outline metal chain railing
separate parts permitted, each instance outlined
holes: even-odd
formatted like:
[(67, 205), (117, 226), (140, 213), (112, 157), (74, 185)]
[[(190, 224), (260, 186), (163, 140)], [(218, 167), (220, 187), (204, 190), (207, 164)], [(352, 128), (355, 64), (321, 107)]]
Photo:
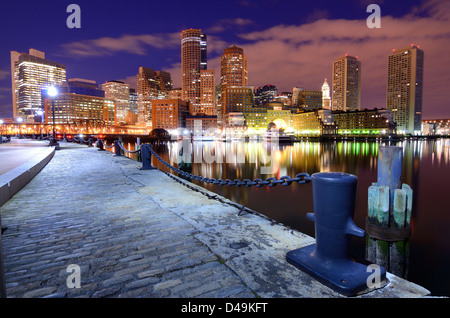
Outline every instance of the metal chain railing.
[(121, 149), (125, 152), (130, 154), (135, 153), (137, 153), (141, 151), (141, 149), (139, 148), (133, 151), (128, 150), (123, 147), (125, 146), (123, 146), (121, 141), (118, 141), (118, 144)]
[(106, 146), (108, 145), (103, 141), (105, 140), (99, 139), (97, 140), (102, 143), (104, 148), (105, 148), (109, 149), (114, 147), (115, 146), (114, 143), (110, 146)]
[(299, 173), (293, 178), (289, 176), (284, 176), (279, 179), (273, 178), (275, 177), (270, 177), (265, 180), (258, 178), (253, 180), (247, 179), (242, 180), (238, 179), (230, 180), (232, 179), (220, 179), (210, 178), (199, 176), (186, 172), (171, 165), (165, 161), (150, 147), (150, 152), (164, 165), (175, 172), (182, 176), (186, 178), (197, 180), (201, 182), (209, 183), (217, 185), (235, 186), (238, 187), (242, 186), (247, 187), (255, 186), (256, 187), (260, 187), (264, 186), (273, 187), (279, 184), (286, 186), (290, 185), (294, 182), (297, 182), (299, 184), (303, 184), (307, 183), (311, 181), (311, 176), (307, 173)]

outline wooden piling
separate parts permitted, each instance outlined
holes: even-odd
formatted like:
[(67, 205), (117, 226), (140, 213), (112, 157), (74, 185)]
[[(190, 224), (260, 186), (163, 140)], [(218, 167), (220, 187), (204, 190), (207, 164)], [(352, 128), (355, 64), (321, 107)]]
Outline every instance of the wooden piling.
[(409, 238), (411, 231), (410, 225), (412, 205), (412, 191), (409, 186), (400, 182), (401, 178), (401, 148), (397, 147), (380, 147), (378, 178), (378, 182), (369, 187), (368, 192), (368, 214), (366, 226), (367, 237), (366, 238), (366, 259), (371, 262), (382, 266), (391, 273), (401, 277), (406, 278), (408, 273), (409, 251)]

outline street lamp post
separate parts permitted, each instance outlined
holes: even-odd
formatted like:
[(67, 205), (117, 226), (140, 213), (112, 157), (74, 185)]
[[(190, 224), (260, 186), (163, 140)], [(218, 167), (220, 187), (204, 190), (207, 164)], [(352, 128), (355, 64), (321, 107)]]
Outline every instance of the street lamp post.
[(37, 110), (37, 115), (41, 117), (40, 132), (40, 140), (44, 139), (43, 138), (42, 130), (42, 126), (44, 123), (44, 111), (40, 110), (38, 112)]
[(3, 143), (3, 127), (4, 121), (2, 120), (0, 120), (0, 144)]
[(59, 150), (60, 148), (59, 144), (56, 139), (55, 122), (55, 113), (54, 102), (54, 98), (58, 93), (56, 88), (52, 86), (50, 87), (49, 87), (47, 92), (48, 94), (51, 98), (52, 110), (53, 128), (53, 132), (52, 137), (50, 141), (49, 146), (54, 146), (56, 150)]

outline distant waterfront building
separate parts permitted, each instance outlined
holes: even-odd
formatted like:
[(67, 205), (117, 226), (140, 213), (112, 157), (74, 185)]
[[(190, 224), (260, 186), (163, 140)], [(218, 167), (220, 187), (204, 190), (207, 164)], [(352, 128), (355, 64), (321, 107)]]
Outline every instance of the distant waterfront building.
[[(62, 88), (62, 92), (66, 92), (72, 93), (80, 95), (84, 95), (100, 97), (105, 97), (105, 93), (104, 90), (100, 89), (98, 84), (93, 80), (84, 79), (78, 78), (67, 79), (67, 83), (62, 84), (59, 89)], [(66, 86), (69, 89), (66, 91)]]
[(266, 104), (271, 102), (275, 99), (278, 94), (278, 91), (275, 85), (268, 84), (263, 86), (255, 88), (255, 105), (256, 107), (260, 107)]
[(202, 114), (210, 116), (216, 116), (215, 101), (215, 74), (214, 70), (203, 70), (203, 68), (200, 72), (200, 101), (199, 114)]
[(334, 122), (333, 117), (331, 110), (327, 109), (323, 109), (314, 111), (302, 112), (292, 115), (292, 126), (296, 133), (300, 135), (332, 135), (337, 134), (337, 128)]
[(251, 112), (254, 105), (254, 100), (253, 87), (248, 87), (236, 86), (234, 87), (230, 87), (222, 91), (221, 101), (222, 105), (223, 117), (230, 112)]
[(275, 124), (277, 129), (285, 129), (291, 127), (292, 127), (292, 114), (290, 110), (284, 109), (281, 107), (275, 107), (272, 109), (267, 109), (267, 114), (266, 112), (267, 119), (266, 121), (268, 126), (271, 122)]
[(119, 81), (112, 80), (102, 84), (102, 88), (105, 93), (105, 98), (116, 101), (116, 118), (118, 123), (125, 123), (126, 116), (130, 108), (130, 89), (129, 85), (123, 82)]
[(358, 110), (360, 109), (361, 89), (361, 61), (356, 57), (346, 55), (333, 62), (333, 68), (332, 72), (333, 76), (332, 83), (332, 110), (351, 111)]
[(229, 128), (240, 129), (244, 130), (247, 128), (245, 124), (246, 120), (243, 113), (241, 112), (230, 112), (225, 115), (224, 120), (224, 128)]
[(388, 109), (368, 109), (353, 111), (332, 111), (328, 109), (321, 110), (300, 112), (293, 115), (293, 127), (297, 134), (304, 135), (331, 135), (338, 134), (358, 136), (381, 135), (387, 135), (395, 132), (395, 124), (392, 119), (392, 115)]
[(376, 134), (374, 135), (383, 134), (391, 134), (395, 132), (395, 124), (391, 112), (386, 109), (365, 109), (358, 111), (333, 111), (333, 118), (340, 133), (349, 134)]
[(326, 78), (322, 86), (322, 109), (327, 109), (331, 110), (331, 103), (330, 88), (327, 82), (327, 80)]
[(294, 87), (292, 93), (292, 101), (291, 106), (293, 107), (297, 107), (298, 105), (298, 97), (301, 90), (302, 92), (303, 88), (298, 87)]
[(213, 133), (216, 131), (217, 127), (217, 116), (212, 115), (190, 115), (186, 117), (186, 129), (187, 129), (193, 133), (199, 133), (199, 131), (204, 132), (202, 131)]
[(174, 129), (181, 128), (186, 126), (186, 118), (189, 114), (189, 102), (178, 99), (153, 99), (152, 102), (152, 128), (155, 129), (161, 128), (164, 129)]
[(386, 102), (387, 108), (392, 111), (394, 120), (397, 124), (397, 130), (401, 133), (413, 133), (421, 130), (422, 118), (423, 73), (424, 71), (424, 51), (417, 46), (412, 46), (396, 50), (388, 57), (387, 101)]
[[(71, 79), (66, 83), (57, 87), (58, 93), (54, 98), (55, 120), (55, 124), (75, 124), (94, 127), (100, 125), (116, 125), (116, 104), (115, 100), (108, 99), (100, 96), (98, 86), (95, 81), (80, 79)], [(47, 96), (45, 90), (43, 90), (45, 124), (53, 124), (53, 118), (51, 98)]]
[(306, 111), (310, 111), (322, 109), (322, 93), (321, 91), (309, 90), (300, 90), (298, 94), (298, 105), (297, 107), (301, 110)]
[(137, 95), (138, 99), (137, 103), (138, 113), (138, 123), (143, 124), (151, 124), (152, 114), (152, 100), (157, 99), (164, 99), (168, 97), (168, 93), (172, 88), (172, 83), (170, 73), (161, 71), (154, 71), (153, 69), (145, 67), (140, 67), (137, 76)]
[(430, 120), (423, 120), (422, 123), (424, 125), (433, 125), (434, 133), (440, 135), (450, 135), (450, 119), (432, 119)]
[(60, 85), (66, 81), (66, 68), (64, 65), (45, 59), (45, 53), (34, 49), (30, 49), (28, 54), (11, 51), (11, 70), (12, 90), (13, 112), (14, 118), (21, 117), (26, 122), (33, 122), (37, 111), (42, 110), (42, 105), (41, 90), (50, 86), (56, 86)]

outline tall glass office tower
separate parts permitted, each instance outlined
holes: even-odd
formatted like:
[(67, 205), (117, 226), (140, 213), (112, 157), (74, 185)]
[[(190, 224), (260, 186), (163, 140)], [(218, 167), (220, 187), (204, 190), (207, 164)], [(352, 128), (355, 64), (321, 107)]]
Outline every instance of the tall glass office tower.
[(333, 62), (332, 95), (332, 110), (353, 111), (360, 110), (361, 90), (361, 61), (356, 57), (346, 55)]
[(397, 125), (397, 131), (401, 133), (413, 133), (421, 130), (422, 118), (422, 99), (423, 83), (424, 61), (424, 51), (417, 46), (412, 46), (401, 49), (393, 50), (393, 52), (388, 58), (387, 100), (386, 102), (387, 108), (392, 111), (394, 121)]
[(58, 86), (62, 84), (66, 81), (66, 67), (61, 64), (45, 59), (45, 53), (31, 48), (28, 53), (20, 53), (15, 51), (11, 51), (11, 70), (12, 84), (13, 110), (14, 118), (20, 117), (24, 118), (24, 122), (33, 122), (37, 112), (43, 108), (41, 94), (41, 89), (51, 86)]

